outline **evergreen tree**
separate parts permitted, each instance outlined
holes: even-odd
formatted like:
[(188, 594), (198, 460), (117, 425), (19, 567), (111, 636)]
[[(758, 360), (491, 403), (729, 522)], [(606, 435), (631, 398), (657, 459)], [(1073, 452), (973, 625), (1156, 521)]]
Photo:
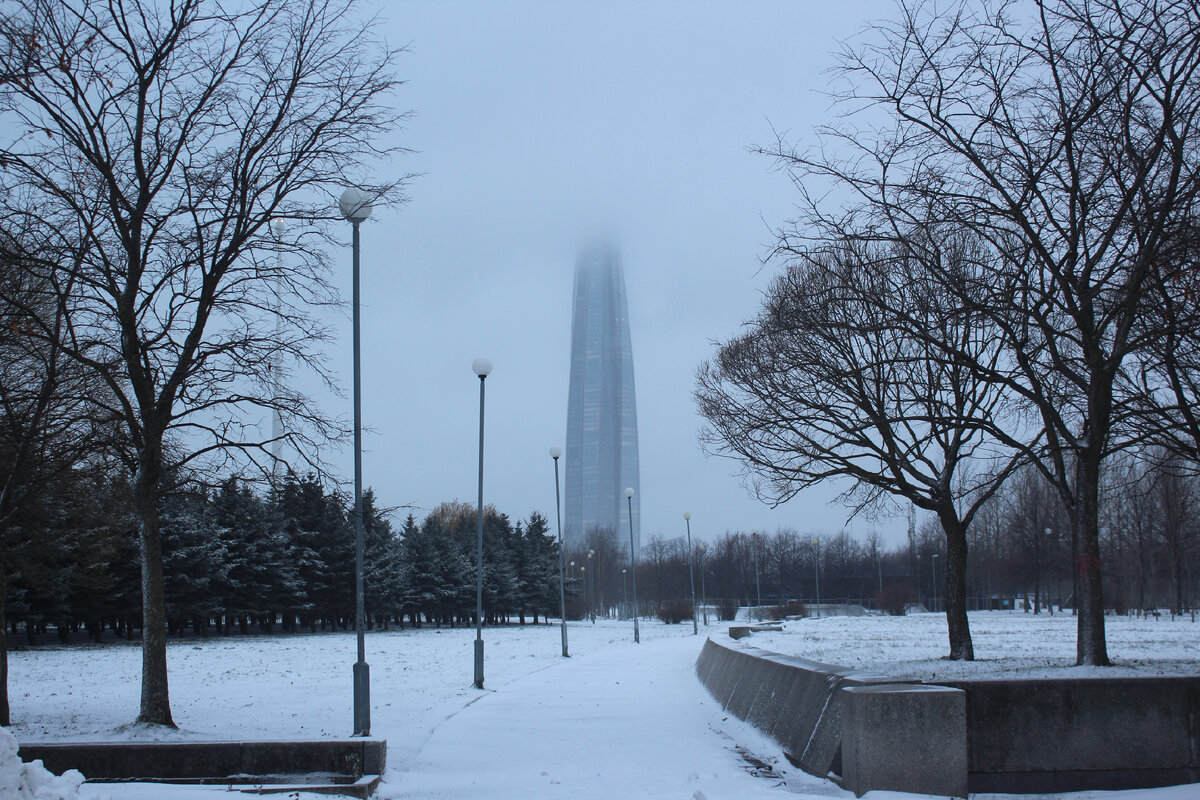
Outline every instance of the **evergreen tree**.
[(196, 632), (206, 634), (209, 621), (220, 612), (218, 589), (224, 581), (228, 565), (226, 548), (218, 534), (213, 516), (208, 510), (208, 498), (203, 494), (175, 494), (164, 498), (160, 519), (163, 548), (164, 583), (168, 633), (181, 633), (190, 619)]
[(381, 510), (377, 508), (373, 489), (367, 489), (363, 495), (364, 565), (364, 598), (368, 628), (372, 626), (372, 620), (386, 629), (389, 619), (400, 614), (405, 591), (407, 572), (400, 550), (400, 540)]

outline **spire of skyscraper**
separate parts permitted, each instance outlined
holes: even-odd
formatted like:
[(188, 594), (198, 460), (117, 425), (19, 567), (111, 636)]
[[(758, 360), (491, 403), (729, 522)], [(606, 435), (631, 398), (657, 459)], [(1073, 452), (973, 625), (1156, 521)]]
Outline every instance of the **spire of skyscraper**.
[(632, 353), (625, 286), (619, 253), (609, 245), (595, 245), (580, 252), (575, 269), (565, 468), (565, 541), (567, 548), (582, 547), (592, 529), (613, 530), (619, 544), (629, 541), (629, 511), (624, 489), (631, 486), (635, 491), (632, 503), (634, 549), (640, 551), (640, 498), (637, 423)]

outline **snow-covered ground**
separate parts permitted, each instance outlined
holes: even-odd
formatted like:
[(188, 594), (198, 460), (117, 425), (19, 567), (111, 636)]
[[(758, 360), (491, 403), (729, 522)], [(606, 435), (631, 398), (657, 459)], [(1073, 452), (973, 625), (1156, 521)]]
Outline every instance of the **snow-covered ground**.
[(1190, 615), (1172, 620), (1168, 614), (1145, 618), (1114, 616), (1105, 618), (1108, 653), (1115, 666), (1110, 668), (1074, 667), (1077, 618), (1068, 613), (1052, 615), (1002, 611), (969, 614), (975, 662), (952, 662), (943, 658), (949, 651), (944, 614), (925, 613), (906, 616), (833, 617), (785, 622), (781, 632), (768, 631), (755, 634), (752, 644), (763, 649), (898, 676), (931, 680), (970, 677), (1029, 678), (1094, 674), (1107, 676), (1200, 674), (1200, 621), (1192, 623)]
[[(383, 798), (669, 798), (716, 800), (721, 798), (852, 797), (848, 793), (791, 767), (775, 745), (749, 726), (725, 715), (694, 677), (694, 664), (704, 637), (692, 637), (690, 624), (668, 626), (647, 618), (641, 625), (642, 645), (633, 645), (631, 622), (571, 623), (571, 659), (561, 659), (558, 625), (486, 630), (486, 692), (471, 687), (473, 629), (373, 632), (366, 638), (372, 690), (372, 735), (388, 739), (388, 771), (377, 795)], [(9, 656), (14, 735), (21, 741), (155, 739), (206, 740), (344, 737), (351, 732), (351, 670), (355, 647), (352, 633), (180, 641), (169, 646), (172, 705), (179, 731), (166, 733), (128, 726), (138, 706), (140, 651), (136, 644), (86, 645), (16, 651)], [(946, 677), (952, 664), (937, 659), (946, 650), (944, 617), (927, 613), (903, 618), (831, 618), (788, 623), (785, 632), (754, 634), (754, 645), (834, 662), (892, 672), (900, 660)], [(977, 654), (987, 670), (1006, 669), (1002, 654), (1037, 670), (1073, 660), (1073, 618), (996, 612), (971, 615)], [(1200, 623), (1110, 619), (1110, 652), (1140, 670), (1198, 671)], [(83, 798), (213, 800), (223, 789), (134, 785), (84, 785)], [(1200, 785), (1116, 794), (1120, 800), (1180, 800), (1200, 796)], [(772, 764), (780, 777), (753, 776), (735, 745)], [(1076, 798), (1109, 797), (1111, 793), (1080, 793)], [(724, 631), (714, 620), (710, 632)]]

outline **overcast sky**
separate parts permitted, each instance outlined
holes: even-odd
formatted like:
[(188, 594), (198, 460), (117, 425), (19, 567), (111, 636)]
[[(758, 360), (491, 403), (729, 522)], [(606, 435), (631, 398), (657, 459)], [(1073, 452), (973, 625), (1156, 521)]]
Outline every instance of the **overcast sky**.
[[(801, 142), (829, 115), (828, 72), (837, 45), (891, 5), (860, 0), (830, 2), (379, 2), (388, 41), (409, 48), (396, 65), (404, 84), (395, 100), (413, 115), (397, 141), (413, 151), (386, 166), (397, 174), (417, 173), (404, 206), (379, 210), (363, 230), (363, 350), (364, 480), (386, 505), (412, 504), (419, 518), (444, 499), (476, 500), (478, 382), (470, 367), (477, 355), (495, 362), (487, 384), (485, 500), (516, 519), (537, 508), (554, 522), (553, 471), (547, 448), (565, 444), (573, 268), (578, 248), (596, 236), (610, 236), (622, 252), (629, 300), (640, 440), (643, 542), (656, 533), (670, 538), (684, 533), (683, 511), (692, 511), (693, 536), (709, 540), (729, 530), (775, 530), (782, 526), (829, 534), (843, 528), (847, 511), (829, 502), (836, 492), (813, 489), (774, 511), (751, 497), (739, 481), (735, 462), (702, 454), (693, 392), (696, 367), (755, 313), (773, 269), (760, 265), (775, 228), (790, 216), (797, 196), (786, 175), (748, 147), (773, 142), (776, 129)], [(349, 321), (334, 354), (349, 386)], [(894, 543), (903, 536), (904, 520), (878, 524)], [(871, 524), (857, 519), (851, 530), (862, 535)], [(349, 294), (349, 251), (343, 281)]]

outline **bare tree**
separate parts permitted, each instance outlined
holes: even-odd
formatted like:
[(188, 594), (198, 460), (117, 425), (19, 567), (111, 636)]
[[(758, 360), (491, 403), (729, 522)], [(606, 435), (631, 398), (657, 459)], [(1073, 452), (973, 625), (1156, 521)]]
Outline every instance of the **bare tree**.
[[(919, 235), (894, 246), (882, 246), (848, 237), (815, 252), (790, 251), (803, 260), (789, 265), (770, 287), (763, 311), (746, 333), (720, 346), (717, 356), (699, 369), (696, 397), (708, 425), (700, 437), (710, 451), (740, 460), (751, 489), (772, 505), (785, 502), (806, 487), (834, 479), (850, 480), (841, 497), (858, 512), (888, 510), (889, 499), (900, 496), (937, 515), (947, 540), (946, 607), (951, 658), (974, 658), (966, 611), (967, 530), (973, 516), (1018, 462), (1017, 450), (991, 434), (994, 422), (1009, 413), (997, 386), (979, 377), (970, 364), (996, 358), (995, 336), (984, 316), (944, 302), (939, 285), (924, 280), (924, 260), (949, 261), (966, 271), (971, 253), (969, 238)], [(929, 346), (929, 331), (961, 352), (951, 360), (941, 346)]]
[(1153, 499), (1157, 507), (1157, 533), (1166, 557), (1172, 614), (1182, 614), (1187, 604), (1185, 575), (1197, 548), (1198, 531), (1196, 513), (1199, 502), (1195, 476), (1190, 474), (1179, 455), (1158, 451), (1150, 454), (1154, 460), (1151, 474)]
[[(282, 356), (325, 375), (319, 346), (327, 334), (305, 309), (336, 301), (325, 279), (333, 194), (389, 150), (376, 144), (397, 124), (398, 115), (383, 104), (396, 82), (390, 72), (394, 52), (378, 42), (371, 22), (361, 20), (350, 0), (260, 1), (231, 5), (201, 0), (165, 4), (141, 0), (65, 3), (48, 0), (7, 2), (0, 27), (0, 75), (13, 76), (0, 85), (0, 107), (5, 131), (0, 149), (0, 178), (5, 192), (24, 191), (28, 212), (59, 232), (76, 255), (71, 265), (44, 263), (41, 274), (66, 313), (62, 350), (100, 375), (112, 398), (105, 410), (122, 420), (135, 449), (134, 493), (140, 517), (144, 632), (140, 722), (173, 725), (168, 697), (159, 501), (172, 475), (235, 457), (271, 468), (270, 435), (260, 432), (261, 419), (276, 408), (286, 415), (288, 436), (299, 451), (310, 453), (336, 429), (304, 396), (277, 393), (268, 368)], [(283, 242), (270, 231), (274, 220), (288, 220), (295, 235)]]
[(10, 711), (7, 682), (7, 630), (6, 605), (8, 572), (31, 566), (14, 563), (13, 553), (35, 538), (40, 509), (52, 492), (64, 491), (114, 444), (111, 421), (96, 414), (90, 398), (103, 390), (96, 380), (54, 346), (63, 331), (64, 317), (59, 307), (50, 301), (20, 262), (20, 253), (35, 235), (31, 230), (14, 231), (0, 230), (0, 725), (9, 725)]
[[(1101, 466), (1106, 456), (1120, 447), (1131, 399), (1120, 392), (1131, 355), (1140, 353), (1163, 332), (1137, 324), (1147, 310), (1159, 265), (1175, 254), (1179, 230), (1193, 217), (1200, 180), (1197, 140), (1200, 135), (1200, 10), (1194, 0), (1063, 0), (1026, 5), (1004, 2), (960, 2), (939, 6), (901, 3), (897, 20), (877, 26), (861, 44), (845, 49), (841, 73), (850, 87), (841, 94), (851, 113), (818, 153), (772, 147), (805, 191), (810, 210), (791, 235), (802, 241), (853, 225), (900, 238), (914, 225), (938, 218), (969, 228), (995, 252), (980, 280), (964, 293), (952, 273), (940, 276), (945, 289), (990, 315), (1006, 353), (1004, 360), (978, 366), (987, 377), (1002, 384), (1038, 418), (1043, 440), (1028, 452), (1054, 486), (1071, 519), (1076, 571), (1080, 585), (1077, 663), (1107, 665), (1099, 541), (1098, 506)], [(851, 200), (836, 212), (824, 210), (822, 196), (831, 184)], [(1033, 441), (1028, 430), (1013, 430), (1012, 439)], [(852, 123), (880, 119), (885, 122), (872, 128)]]
[(1021, 554), (1033, 589), (1033, 611), (1038, 615), (1044, 606), (1053, 614), (1053, 599), (1050, 584), (1051, 565), (1057, 556), (1054, 513), (1056, 501), (1052, 488), (1039, 472), (1032, 468), (1021, 471), (1009, 484), (1008, 534), (1010, 541)]

